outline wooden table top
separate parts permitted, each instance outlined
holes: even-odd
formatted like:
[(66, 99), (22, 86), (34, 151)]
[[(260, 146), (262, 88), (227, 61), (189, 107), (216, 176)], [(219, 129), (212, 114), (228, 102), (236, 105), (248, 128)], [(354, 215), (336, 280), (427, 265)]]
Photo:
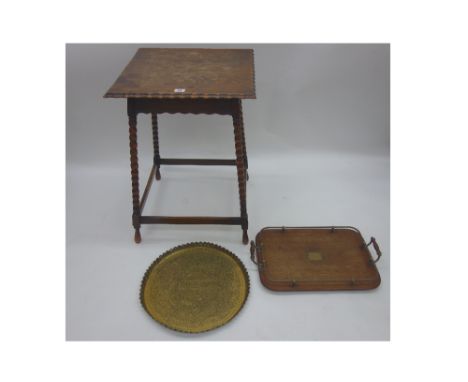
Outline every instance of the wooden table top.
[(198, 49), (170, 48), (140, 48), (125, 69), (104, 96), (108, 98), (237, 98), (241, 99), (256, 98), (255, 91), (253, 49)]

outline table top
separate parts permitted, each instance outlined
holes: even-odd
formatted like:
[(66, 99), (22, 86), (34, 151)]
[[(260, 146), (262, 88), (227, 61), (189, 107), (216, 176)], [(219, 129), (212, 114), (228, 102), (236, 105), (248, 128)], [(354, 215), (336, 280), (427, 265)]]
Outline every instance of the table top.
[(238, 98), (242, 99), (255, 98), (255, 87), (253, 49), (211, 49), (159, 48), (140, 48), (125, 69), (104, 96), (108, 98)]

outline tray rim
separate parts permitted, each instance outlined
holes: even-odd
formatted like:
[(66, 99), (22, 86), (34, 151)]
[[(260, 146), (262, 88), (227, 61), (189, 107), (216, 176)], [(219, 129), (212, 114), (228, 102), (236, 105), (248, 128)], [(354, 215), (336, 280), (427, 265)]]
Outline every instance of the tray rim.
[[(275, 292), (306, 292), (349, 291), (370, 290), (378, 288), (381, 283), (381, 276), (374, 262), (372, 265), (373, 266), (377, 277), (375, 282), (369, 286), (367, 285), (353, 286), (345, 287), (342, 283), (331, 280), (328, 282), (323, 282), (323, 288), (298, 289), (290, 285), (290, 281), (276, 281), (268, 279), (262, 269), (257, 264), (257, 269), (263, 286), (268, 289)], [(367, 244), (360, 230), (353, 226), (330, 226), (268, 226), (261, 229), (257, 234), (255, 238), (255, 246), (257, 249), (259, 239), (264, 231), (269, 230), (329, 230), (336, 229), (349, 230), (353, 231), (359, 235), (363, 244)], [(259, 264), (263, 258), (261, 251), (260, 254), (256, 251), (257, 261)], [(364, 248), (371, 260), (372, 256), (367, 245)], [(313, 284), (318, 285), (314, 282), (301, 281), (301, 285)]]
[[(204, 333), (218, 328), (227, 324), (235, 318), (243, 308), (247, 300), (250, 293), (250, 279), (247, 270), (241, 260), (233, 253), (227, 249), (219, 245), (213, 243), (200, 241), (201, 242), (192, 242), (176, 246), (165, 251), (152, 262), (147, 269), (140, 284), (139, 298), (142, 306), (148, 315), (157, 323), (169, 329), (182, 333), (195, 334)], [(149, 312), (144, 299), (144, 288), (153, 269), (165, 258), (179, 250), (199, 246), (213, 248), (221, 251), (233, 259), (240, 267), (246, 282), (246, 291), (244, 300), (234, 315), (228, 320), (218, 325), (208, 329), (200, 331), (181, 330), (158, 320)]]

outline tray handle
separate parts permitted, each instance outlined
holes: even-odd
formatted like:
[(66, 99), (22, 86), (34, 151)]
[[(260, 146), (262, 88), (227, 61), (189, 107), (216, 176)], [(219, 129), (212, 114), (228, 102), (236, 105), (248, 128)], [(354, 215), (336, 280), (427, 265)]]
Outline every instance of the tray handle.
[(256, 246), (253, 240), (252, 240), (250, 244), (250, 252), (251, 256), (250, 257), (252, 262), (258, 266), (258, 263), (256, 259), (255, 254)]
[(371, 237), (369, 243), (367, 243), (366, 247), (368, 247), (372, 244), (377, 255), (377, 259), (374, 260), (372, 259), (369, 261), (374, 264), (378, 262), (380, 259), (382, 255), (382, 253), (374, 237)]

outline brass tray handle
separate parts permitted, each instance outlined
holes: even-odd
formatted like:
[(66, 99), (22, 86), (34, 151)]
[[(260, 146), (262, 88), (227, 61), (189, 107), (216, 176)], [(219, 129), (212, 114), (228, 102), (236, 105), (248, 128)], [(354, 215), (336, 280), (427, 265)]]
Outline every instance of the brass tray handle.
[(258, 265), (258, 263), (256, 259), (255, 254), (256, 247), (254, 241), (252, 240), (250, 244), (250, 251), (251, 257), (250, 255), (251, 260), (254, 264)]
[(369, 260), (374, 264), (377, 263), (382, 255), (382, 254), (378, 245), (375, 238), (373, 237), (372, 236), (369, 242), (366, 246), (367, 247), (369, 247), (371, 243), (372, 244), (376, 253), (377, 253), (377, 259), (373, 260)]

